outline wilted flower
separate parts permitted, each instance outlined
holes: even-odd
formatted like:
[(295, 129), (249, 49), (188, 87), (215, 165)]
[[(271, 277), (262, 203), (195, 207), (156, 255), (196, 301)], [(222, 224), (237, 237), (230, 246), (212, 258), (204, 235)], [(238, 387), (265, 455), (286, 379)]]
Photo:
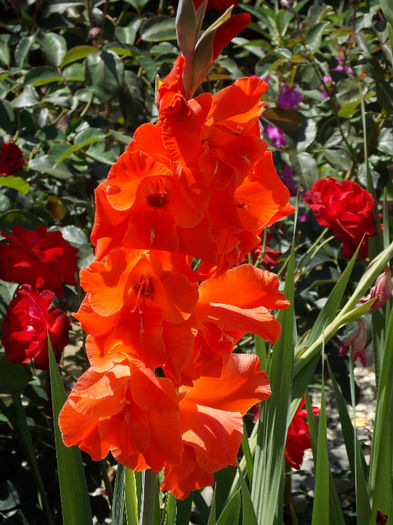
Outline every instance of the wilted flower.
[(14, 173), (20, 169), (25, 163), (22, 153), (20, 149), (15, 143), (9, 142), (5, 142), (0, 145), (0, 172), (3, 176), (10, 175)]
[(277, 127), (270, 124), (269, 124), (264, 127), (264, 131), (267, 136), (271, 141), (272, 142), (274, 147), (278, 149), (282, 149), (286, 147), (287, 143), (287, 142), (282, 131), (282, 130)]
[(70, 327), (70, 321), (66, 314), (60, 310), (51, 308), (51, 303), (55, 295), (50, 290), (45, 290), (40, 293), (33, 290), (30, 285), (24, 284), (17, 291), (8, 308), (3, 324), (3, 332), (2, 341), (7, 353), (7, 359), (14, 363), (24, 363), (34, 358), (35, 367), (46, 371), (49, 367), (48, 354), (48, 342), (47, 338), (49, 334), (55, 356), (57, 356), (68, 342), (68, 331)]
[(302, 102), (302, 97), (300, 93), (296, 90), (296, 86), (291, 87), (287, 84), (284, 84), (280, 90), (280, 93), (278, 97), (278, 103), (281, 108), (286, 110), (291, 109), (297, 108), (298, 104)]
[(370, 312), (373, 312), (382, 307), (386, 304), (392, 295), (393, 288), (392, 281), (392, 274), (389, 266), (386, 266), (383, 273), (379, 275), (376, 281), (375, 285), (371, 290), (369, 295), (363, 298), (358, 302), (362, 304), (373, 298), (377, 298), (373, 304), (370, 309)]
[(343, 339), (341, 346), (339, 350), (338, 356), (341, 357), (348, 352), (349, 348), (352, 347), (352, 353), (354, 362), (359, 358), (365, 367), (367, 363), (366, 356), (364, 348), (365, 348), (367, 339), (367, 330), (364, 323), (361, 319), (357, 321), (358, 323), (358, 327), (353, 334)]

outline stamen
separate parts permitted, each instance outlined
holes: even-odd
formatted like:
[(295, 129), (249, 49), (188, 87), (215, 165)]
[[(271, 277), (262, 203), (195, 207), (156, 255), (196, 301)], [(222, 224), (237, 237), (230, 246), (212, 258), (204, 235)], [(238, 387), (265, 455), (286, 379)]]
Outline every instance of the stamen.
[(150, 205), (156, 207), (160, 207), (164, 205), (167, 199), (167, 191), (165, 187), (163, 179), (161, 177), (157, 178), (151, 183), (150, 188), (151, 193), (147, 196), (147, 200)]

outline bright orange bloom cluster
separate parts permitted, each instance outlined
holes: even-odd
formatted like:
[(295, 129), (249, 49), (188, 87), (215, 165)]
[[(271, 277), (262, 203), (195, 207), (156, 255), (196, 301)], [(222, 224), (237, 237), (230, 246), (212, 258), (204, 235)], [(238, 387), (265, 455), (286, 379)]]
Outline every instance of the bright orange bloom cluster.
[(163, 489), (169, 490), (178, 498), (185, 498), (190, 491), (213, 483), (213, 473), (235, 462), (242, 435), (242, 415), (252, 406), (270, 395), (269, 381), (256, 356), (232, 354), (235, 344), (249, 331), (274, 344), (282, 328), (268, 310), (286, 308), (289, 302), (279, 290), (277, 276), (246, 264), (229, 269), (259, 243), (261, 230), (293, 211), (288, 203), (289, 193), (275, 172), (271, 154), (259, 134), (260, 99), (268, 86), (257, 77), (243, 78), (214, 95), (204, 93), (188, 100), (181, 81), (185, 60), (181, 55), (156, 93), (160, 117), (156, 124), (145, 124), (138, 128), (127, 150), (112, 167), (107, 178), (96, 190), (96, 214), (92, 240), (96, 247), (96, 260), (81, 273), (81, 285), (87, 293), (77, 316), (87, 334), (86, 349), (91, 366), (75, 385), (60, 415), (60, 425), (66, 446), (78, 445), (96, 460), (104, 458), (110, 451), (117, 460), (134, 470), (165, 470)]

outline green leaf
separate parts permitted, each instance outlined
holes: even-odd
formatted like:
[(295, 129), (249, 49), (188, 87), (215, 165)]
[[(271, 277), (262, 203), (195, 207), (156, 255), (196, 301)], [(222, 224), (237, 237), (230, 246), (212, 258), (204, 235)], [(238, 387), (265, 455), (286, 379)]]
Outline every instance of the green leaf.
[(141, 20), (137, 20), (132, 22), (132, 23), (125, 27), (118, 26), (115, 30), (115, 35), (119, 42), (126, 44), (134, 44), (136, 38), (137, 32), (141, 24)]
[(0, 394), (17, 394), (22, 393), (29, 381), (29, 376), (24, 366), (20, 364), (15, 364), (8, 361), (2, 358), (0, 361)]
[[(355, 469), (354, 474), (355, 486), (356, 502), (357, 524), (360, 525), (367, 525), (370, 517), (370, 507), (369, 496), (361, 458), (360, 444), (357, 438), (356, 428), (354, 430), (353, 438), (354, 440), (354, 451)], [(355, 395), (355, 390), (354, 367), (352, 349), (351, 350), (349, 359), (351, 399), (352, 403), (352, 408), (354, 415), (354, 419), (356, 422), (356, 412), (355, 408), (356, 404)]]
[(260, 420), (258, 426), (257, 444), (255, 449), (253, 478), (251, 495), (258, 522), (266, 525), (270, 525), (274, 523), (282, 481), (285, 445), (288, 425), (288, 411), (291, 395), (294, 336), (295, 321), (294, 312), (294, 280), (295, 258), (294, 243), (292, 247), (285, 283), (284, 292), (290, 303), (290, 308), (279, 312), (278, 319), (282, 326), (282, 333), (273, 349), (269, 376), (272, 393), (271, 397), (261, 404)]
[(85, 68), (83, 64), (79, 63), (74, 63), (64, 68), (63, 73), (64, 78), (66, 81), (73, 82), (84, 82), (85, 76)]
[(112, 525), (127, 525), (126, 517), (125, 494), (125, 473), (126, 467), (119, 463), (118, 463), (116, 471), (114, 491), (112, 505)]
[(11, 105), (7, 100), (2, 100), (4, 101), (0, 101), (0, 127), (8, 133), (13, 135), (16, 129), (16, 122), (15, 113)]
[(390, 128), (383, 128), (380, 132), (378, 138), (378, 146), (377, 146), (380, 151), (387, 154), (387, 155), (391, 155), (393, 150), (393, 130)]
[(90, 87), (91, 91), (103, 102), (107, 102), (119, 93), (123, 81), (124, 69), (123, 63), (117, 55), (113, 51), (104, 50), (92, 53), (87, 57), (86, 64), (86, 85)]
[[(369, 520), (370, 512), (369, 496), (367, 487), (366, 476), (367, 469), (364, 457), (361, 451), (356, 431), (349, 417), (344, 399), (338, 386), (332, 370), (328, 361), (327, 363), (329, 371), (329, 375), (332, 381), (339, 413), (339, 415), (348, 457), (355, 483), (357, 520), (358, 525), (367, 525)], [(353, 373), (353, 367), (352, 354), (349, 358), (350, 370), (351, 394), (353, 409), (355, 406), (355, 387)]]
[[(165, 504), (164, 515), (164, 525), (175, 525), (176, 523), (176, 498), (169, 492), (168, 491)], [(131, 524), (128, 521), (128, 525), (138, 525), (138, 524), (137, 520), (136, 522)]]
[(67, 50), (66, 40), (62, 36), (58, 34), (41, 31), (38, 34), (38, 40), (41, 48), (43, 52), (49, 63), (55, 66), (60, 66), (65, 55)]
[(30, 70), (26, 75), (24, 81), (25, 84), (30, 84), (35, 87), (55, 82), (65, 82), (60, 74), (55, 68), (48, 66), (39, 66)]
[(17, 67), (22, 67), (25, 61), (26, 57), (35, 41), (35, 35), (31, 35), (26, 37), (22, 37), (19, 41), (15, 49), (15, 62)]
[(270, 121), (270, 122), (290, 135), (292, 134), (296, 134), (301, 127), (302, 123), (302, 119), (300, 113), (294, 109), (286, 110), (278, 108), (266, 108), (263, 113), (263, 117)]
[(2, 177), (0, 179), (0, 185), (3, 186), (11, 187), (11, 188), (15, 189), (24, 195), (27, 195), (29, 191), (29, 185), (23, 178), (15, 176), (9, 175), (10, 176)]
[(216, 523), (216, 525), (238, 525), (240, 515), (240, 511), (241, 499), (239, 491), (237, 491), (231, 498), (226, 505), (223, 510), (219, 518)]
[(389, 23), (393, 25), (393, 6), (390, 0), (380, 0), (380, 5), (384, 15)]
[(246, 462), (248, 477), (250, 484), (252, 483), (253, 475), (253, 459), (248, 438), (247, 432), (247, 428), (245, 423), (243, 419), (243, 427), (242, 448), (243, 452)]
[(215, 525), (216, 523), (216, 503), (215, 490), (214, 488), (212, 499), (210, 510), (209, 518), (207, 524), (208, 525)]
[(391, 51), (392, 55), (392, 59), (391, 60), (393, 66), (393, 28), (391, 23), (388, 23), (387, 26), (389, 38)]
[(344, 105), (350, 103), (356, 102), (360, 102), (365, 95), (367, 91), (367, 86), (358, 79), (356, 78), (345, 78), (347, 79), (340, 80), (337, 84), (337, 98), (340, 105)]
[(84, 0), (51, 0), (52, 1), (47, 5), (48, 14), (55, 13), (63, 13), (68, 9), (75, 6), (77, 7), (84, 6), (85, 4)]
[(353, 116), (357, 109), (359, 105), (360, 101), (356, 101), (345, 104), (339, 109), (338, 116), (344, 118), (350, 118)]
[(290, 156), (290, 160), (295, 172), (302, 180), (305, 187), (311, 188), (314, 182), (316, 182), (319, 178), (319, 171), (318, 166), (313, 156), (306, 152), (302, 152), (297, 154), (291, 150)]
[(380, 380), (378, 389), (375, 421), (370, 460), (369, 492), (371, 497), (372, 511), (370, 520), (370, 524), (375, 523), (377, 510), (380, 509), (384, 515), (389, 515), (393, 504), (392, 498), (393, 490), (392, 465), (393, 463), (393, 427), (392, 423), (393, 403), (393, 354), (392, 350), (393, 346), (393, 308), (387, 323), (387, 330), (381, 366)]
[(60, 156), (55, 165), (55, 168), (59, 166), (63, 161), (76, 151), (77, 151), (95, 142), (102, 141), (107, 135), (104, 131), (97, 128), (85, 128), (77, 134), (74, 139), (74, 145), (71, 146)]
[(319, 49), (321, 42), (322, 37), (325, 29), (329, 24), (329, 22), (319, 22), (313, 25), (307, 35), (306, 40), (307, 46), (313, 54)]
[(30, 169), (49, 175), (53, 176), (59, 179), (70, 179), (72, 176), (72, 172), (63, 164), (56, 167), (54, 165), (51, 161), (48, 155), (43, 156), (35, 158), (30, 161), (28, 165)]
[(92, 525), (92, 519), (89, 502), (88, 491), (82, 461), (80, 450), (76, 447), (67, 447), (63, 444), (60, 431), (58, 424), (58, 418), (60, 411), (66, 400), (66, 396), (57, 363), (55, 359), (53, 350), (49, 336), (48, 337), (49, 369), (50, 373), (51, 391), (55, 440), (59, 482), (62, 507), (63, 525)]
[(14, 108), (23, 108), (35, 106), (39, 103), (39, 99), (36, 92), (32, 86), (28, 85), (24, 89), (22, 93), (10, 102), (11, 106)]
[(87, 57), (92, 53), (98, 51), (94, 46), (86, 45), (81, 45), (70, 49), (65, 54), (61, 62), (60, 66), (62, 69), (67, 65), (71, 63)]
[(143, 24), (140, 31), (140, 36), (143, 41), (148, 42), (155, 42), (171, 40), (176, 40), (176, 33), (175, 20), (167, 16), (157, 15), (146, 20)]
[(324, 152), (325, 159), (332, 164), (332, 166), (340, 170), (350, 171), (352, 166), (352, 159), (348, 151), (342, 148), (336, 149), (326, 149)]
[(326, 413), (325, 398), (324, 375), (322, 371), (321, 405), (319, 417), (319, 421), (317, 447), (317, 458), (316, 467), (315, 486), (314, 501), (312, 517), (312, 525), (329, 525), (330, 522), (329, 517), (329, 466), (328, 459), (327, 438), (326, 434), (327, 432)]
[(0, 64), (2, 64), (5, 66), (9, 66), (10, 62), (9, 44), (8, 42), (3, 40), (4, 39), (0, 39)]
[[(329, 516), (331, 525), (345, 525), (343, 513), (337, 493), (333, 478), (329, 470)], [(307, 410), (307, 420), (309, 428), (312, 446), (312, 450), (315, 464), (317, 460), (317, 440), (318, 438), (316, 426), (316, 419), (312, 410), (311, 401), (306, 390), (305, 394)]]
[(16, 225), (22, 226), (28, 228), (36, 226), (45, 224), (44, 220), (35, 214), (20, 210), (16, 209), (8, 210), (0, 215), (0, 227), (4, 229), (9, 229)]
[[(191, 517), (192, 497), (192, 495), (190, 495), (184, 500), (179, 500), (177, 503), (177, 512), (176, 525), (189, 525)], [(215, 525), (215, 521), (214, 524)]]
[[(347, 265), (347, 266), (335, 285), (329, 296), (327, 301), (318, 316), (306, 340), (295, 348), (295, 353), (294, 376), (298, 376), (301, 381), (301, 371), (303, 367), (307, 365), (310, 358), (303, 355), (303, 353), (309, 353), (314, 356), (318, 355), (322, 346), (322, 342), (328, 340), (327, 335), (324, 333), (327, 327), (335, 321), (342, 299), (356, 261), (359, 248), (358, 248)], [(336, 332), (341, 325), (337, 324)], [(304, 390), (298, 394), (303, 395)], [(334, 335), (335, 331), (330, 336)]]
[(90, 157), (99, 162), (110, 166), (117, 160), (117, 156), (113, 150), (113, 148), (108, 145), (103, 141), (99, 141), (90, 145), (86, 153)]
[(257, 519), (255, 513), (255, 512), (248, 487), (245, 481), (240, 468), (238, 466), (238, 470), (240, 481), (240, 489), (242, 504), (242, 524), (253, 525), (258, 525)]

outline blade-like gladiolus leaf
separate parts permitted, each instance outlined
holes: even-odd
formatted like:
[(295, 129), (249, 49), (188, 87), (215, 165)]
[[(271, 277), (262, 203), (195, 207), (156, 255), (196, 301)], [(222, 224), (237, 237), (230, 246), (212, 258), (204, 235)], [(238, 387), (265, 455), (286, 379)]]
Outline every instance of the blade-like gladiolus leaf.
[(72, 447), (68, 448), (63, 444), (58, 424), (58, 415), (66, 399), (64, 388), (49, 337), (48, 342), (49, 364), (51, 387), (53, 415), (56, 451), (61, 500), (62, 505), (63, 525), (92, 525), (92, 519), (88, 495), (88, 491), (82, 461), (80, 450), (76, 447)]

